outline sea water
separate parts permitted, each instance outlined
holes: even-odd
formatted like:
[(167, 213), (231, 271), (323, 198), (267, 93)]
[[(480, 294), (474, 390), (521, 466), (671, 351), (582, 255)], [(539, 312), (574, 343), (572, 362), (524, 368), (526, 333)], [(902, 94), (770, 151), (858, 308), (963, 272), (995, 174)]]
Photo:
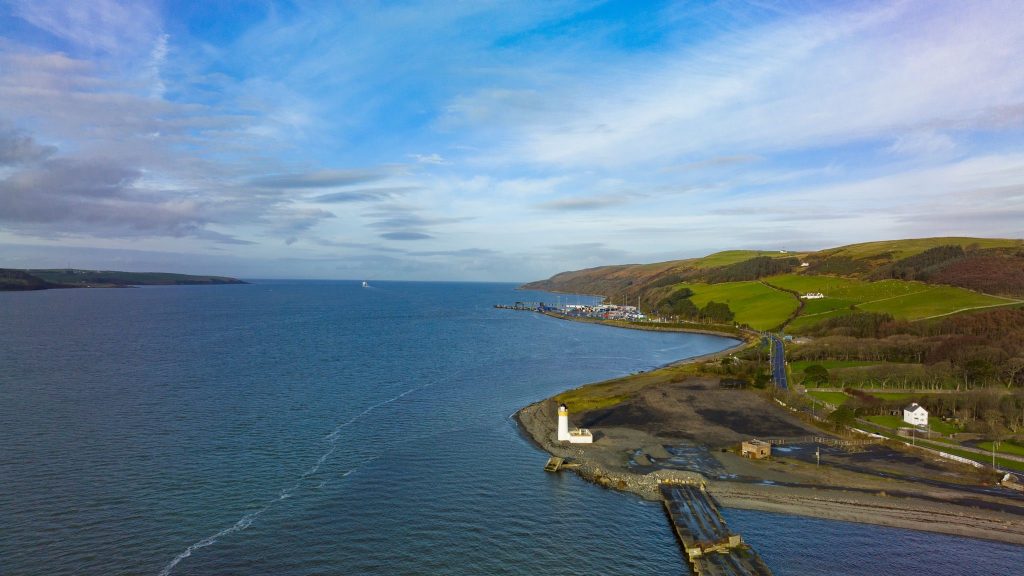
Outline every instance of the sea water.
[[(660, 506), (590, 485), (571, 474), (544, 474), (545, 456), (522, 436), (511, 416), (519, 407), (572, 387), (728, 347), (733, 341), (710, 336), (632, 331), (556, 320), (533, 313), (493, 309), (492, 304), (559, 297), (516, 290), (509, 284), (347, 282), (258, 281), (248, 285), (60, 290), (0, 295), (0, 575), (139, 574), (679, 574), (687, 572)], [(899, 574), (906, 551), (942, 557), (929, 574), (1014, 574), (1024, 551), (1016, 547), (958, 538), (742, 511), (727, 511), (730, 523), (758, 548), (777, 574)]]

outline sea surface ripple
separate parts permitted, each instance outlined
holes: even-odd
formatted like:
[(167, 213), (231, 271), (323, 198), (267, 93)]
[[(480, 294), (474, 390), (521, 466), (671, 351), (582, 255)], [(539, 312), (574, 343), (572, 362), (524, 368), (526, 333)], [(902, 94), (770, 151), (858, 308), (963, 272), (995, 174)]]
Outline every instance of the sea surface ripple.
[[(522, 406), (565, 389), (723, 348), (731, 341), (710, 336), (636, 332), (560, 321), (534, 314), (494, 309), (491, 304), (556, 297), (514, 290), (510, 284), (392, 283), (262, 281), (247, 285), (0, 293), (0, 323), (5, 333), (0, 358), (0, 575), (436, 574), (666, 574), (686, 571), (660, 506), (594, 487), (569, 474), (543, 474), (544, 456), (521, 436), (511, 415)], [(777, 573), (888, 574), (900, 554), (899, 543), (943, 547), (942, 574), (1007, 574), (1022, 549), (984, 542), (732, 510), (729, 521), (774, 550), (761, 550)], [(821, 567), (836, 556), (857, 563), (857, 571), (829, 572)]]

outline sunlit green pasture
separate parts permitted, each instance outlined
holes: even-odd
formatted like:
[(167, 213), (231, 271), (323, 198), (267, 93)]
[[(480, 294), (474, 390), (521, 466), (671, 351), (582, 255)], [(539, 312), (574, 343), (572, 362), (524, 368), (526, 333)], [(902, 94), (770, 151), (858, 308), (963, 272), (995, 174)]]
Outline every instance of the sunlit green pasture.
[(711, 301), (728, 304), (735, 315), (735, 321), (742, 324), (747, 324), (756, 329), (765, 330), (779, 326), (797, 309), (798, 303), (791, 294), (774, 289), (759, 282), (748, 281), (714, 284), (688, 284), (695, 294), (690, 298), (696, 306), (702, 307)]
[(767, 280), (771, 284), (803, 294), (819, 292), (826, 296), (821, 299), (805, 300), (801, 315), (788, 327), (794, 330), (813, 325), (826, 319), (852, 313), (851, 306), (855, 306), (857, 310), (890, 314), (897, 319), (916, 320), (955, 313), (959, 311), (1012, 304), (1015, 300), (985, 295), (961, 288), (930, 285), (919, 282), (896, 280), (885, 280), (873, 282), (837, 277), (793, 274), (774, 276)]
[(999, 306), (1014, 303), (1014, 300), (985, 295), (960, 288), (944, 286), (930, 286), (925, 290), (889, 299), (858, 304), (858, 308), (867, 311), (888, 313), (898, 319), (914, 320), (950, 314), (963, 310)]

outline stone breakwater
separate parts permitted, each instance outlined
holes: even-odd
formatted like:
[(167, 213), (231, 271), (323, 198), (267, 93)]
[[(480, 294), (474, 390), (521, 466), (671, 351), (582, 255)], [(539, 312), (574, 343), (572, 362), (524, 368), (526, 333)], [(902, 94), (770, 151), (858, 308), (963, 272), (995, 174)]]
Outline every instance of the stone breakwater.
[(730, 532), (714, 500), (704, 488), (707, 482), (704, 476), (696, 472), (661, 469), (645, 474), (628, 471), (624, 455), (593, 450), (593, 444), (587, 449), (557, 442), (554, 429), (550, 426), (551, 415), (546, 405), (555, 403), (549, 400), (531, 405), (517, 413), (518, 421), (540, 447), (554, 456), (570, 461), (572, 469), (583, 478), (604, 487), (635, 494), (647, 500), (662, 502), (670, 525), (693, 573), (708, 576), (770, 576), (771, 572), (755, 551), (745, 544), (740, 536)]

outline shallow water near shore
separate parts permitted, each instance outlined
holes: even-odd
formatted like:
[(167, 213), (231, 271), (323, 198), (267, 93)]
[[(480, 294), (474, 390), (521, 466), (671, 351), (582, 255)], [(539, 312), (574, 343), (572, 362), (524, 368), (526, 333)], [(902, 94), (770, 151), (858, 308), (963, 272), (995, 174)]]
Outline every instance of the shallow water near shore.
[[(511, 416), (520, 407), (572, 387), (724, 348), (733, 341), (705, 335), (640, 332), (557, 320), (532, 313), (492, 309), (492, 304), (556, 298), (517, 290), (510, 284), (390, 283), (265, 281), (243, 286), (163, 287), (0, 294), (0, 324), (6, 329), (0, 367), (0, 574), (25, 574), (679, 574), (687, 572), (660, 506), (593, 486), (570, 474), (552, 475), (541, 472), (546, 457), (520, 435)], [(949, 574), (1011, 574), (1023, 551), (1018, 547), (889, 529), (731, 510), (727, 517), (778, 574), (892, 574), (907, 545), (936, 539)], [(857, 570), (842, 572), (822, 563), (838, 554), (857, 559)]]

